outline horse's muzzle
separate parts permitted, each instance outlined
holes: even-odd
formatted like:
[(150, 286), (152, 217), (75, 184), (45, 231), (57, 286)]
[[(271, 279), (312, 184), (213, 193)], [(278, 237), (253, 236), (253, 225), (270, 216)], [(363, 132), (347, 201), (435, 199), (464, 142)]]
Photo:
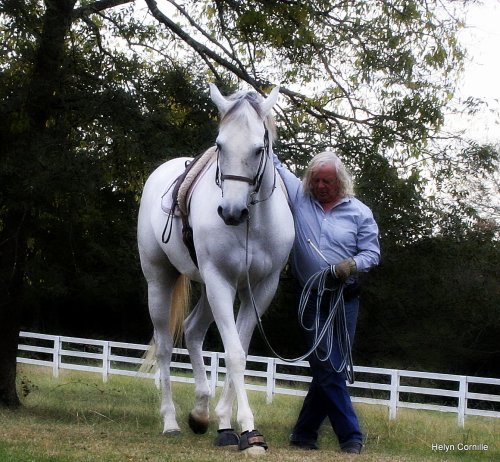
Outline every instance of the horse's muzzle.
[(249, 213), (248, 208), (245, 208), (236, 212), (231, 212), (229, 213), (225, 212), (222, 206), (218, 206), (218, 214), (223, 220), (226, 225), (236, 226), (244, 222), (248, 219)]

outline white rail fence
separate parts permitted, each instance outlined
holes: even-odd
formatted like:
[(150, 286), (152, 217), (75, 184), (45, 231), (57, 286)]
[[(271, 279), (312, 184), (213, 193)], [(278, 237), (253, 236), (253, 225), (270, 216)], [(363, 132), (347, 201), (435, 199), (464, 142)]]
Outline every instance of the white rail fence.
[[(395, 419), (399, 408), (410, 408), (457, 413), (459, 426), (464, 426), (466, 416), (482, 416), (500, 418), (500, 379), (366, 367), (355, 366), (356, 382), (349, 387), (354, 402), (387, 406), (390, 419)], [(51, 367), (56, 378), (61, 370), (74, 370), (100, 373), (105, 383), (110, 375), (154, 378), (158, 386), (160, 374), (139, 374), (138, 370), (143, 361), (142, 356), (147, 349), (147, 345), (22, 332), (17, 362)], [(297, 395), (304, 396), (311, 378), (308, 374), (308, 363), (304, 361), (288, 363), (275, 358), (250, 356), (247, 359), (247, 389), (266, 393), (267, 402), (271, 403), (275, 394)], [(223, 352), (204, 352), (205, 363), (213, 394), (223, 383), (226, 372)], [(194, 383), (187, 349), (175, 349), (172, 364), (172, 381)]]

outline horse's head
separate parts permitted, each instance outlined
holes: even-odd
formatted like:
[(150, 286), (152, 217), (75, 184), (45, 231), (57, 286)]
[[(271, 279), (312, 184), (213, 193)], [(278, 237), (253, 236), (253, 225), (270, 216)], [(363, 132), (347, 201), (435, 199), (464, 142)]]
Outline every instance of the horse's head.
[(270, 128), (270, 114), (279, 94), (279, 87), (275, 87), (266, 99), (254, 92), (238, 92), (226, 99), (214, 84), (210, 84), (210, 92), (211, 98), (218, 108), (221, 114), (221, 120), (217, 139), (218, 161), (218, 168), (217, 179), (222, 190), (222, 198), (217, 212), (227, 225), (237, 225), (243, 222), (248, 218), (249, 212), (248, 208), (252, 200), (252, 196), (258, 192), (266, 169), (268, 159), (272, 165), (269, 150), (273, 135)]

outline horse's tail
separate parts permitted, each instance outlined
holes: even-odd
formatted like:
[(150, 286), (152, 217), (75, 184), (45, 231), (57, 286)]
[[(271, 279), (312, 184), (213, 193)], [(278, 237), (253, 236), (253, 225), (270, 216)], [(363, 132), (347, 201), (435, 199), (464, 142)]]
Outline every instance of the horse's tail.
[(183, 330), (183, 322), (186, 317), (188, 311), (190, 295), (190, 279), (184, 275), (180, 275), (177, 279), (175, 283), (172, 295), (172, 302), (170, 312), (170, 321), (169, 325), (171, 334), (174, 340), (174, 344), (178, 342), (182, 338)]
[[(170, 312), (170, 316), (169, 329), (175, 344), (182, 338), (183, 330), (183, 323), (188, 311), (190, 296), (190, 279), (183, 275), (180, 275), (176, 280), (172, 294), (172, 302)], [(149, 346), (142, 358), (143, 360), (142, 364), (139, 370), (139, 374), (147, 374), (153, 372), (156, 368), (156, 344), (153, 337), (150, 342)]]

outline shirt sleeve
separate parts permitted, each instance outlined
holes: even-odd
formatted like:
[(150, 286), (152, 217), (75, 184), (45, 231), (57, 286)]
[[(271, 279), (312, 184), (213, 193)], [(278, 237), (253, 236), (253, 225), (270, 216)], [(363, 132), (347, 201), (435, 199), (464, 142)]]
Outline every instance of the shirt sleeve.
[(380, 259), (380, 249), (378, 236), (379, 234), (378, 227), (370, 210), (367, 210), (363, 215), (358, 227), (357, 241), (358, 253), (353, 258), (356, 263), (357, 271), (361, 272), (365, 272), (379, 263)]
[(302, 181), (285, 167), (280, 161), (274, 151), (272, 153), (273, 163), (284, 183), (291, 201), (292, 205), (295, 204), (297, 198), (301, 190), (302, 186)]

